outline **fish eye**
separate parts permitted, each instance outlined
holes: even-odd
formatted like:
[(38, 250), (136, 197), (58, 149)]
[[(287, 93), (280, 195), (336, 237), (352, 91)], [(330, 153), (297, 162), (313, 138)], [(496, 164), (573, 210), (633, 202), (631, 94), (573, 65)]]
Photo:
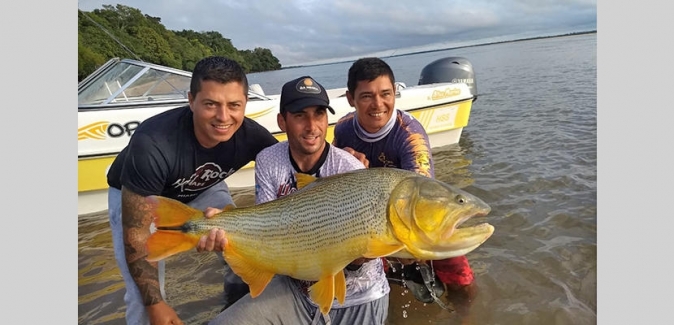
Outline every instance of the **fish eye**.
[(466, 198), (460, 194), (455, 197), (456, 204), (457, 203), (461, 205), (465, 203), (466, 203)]

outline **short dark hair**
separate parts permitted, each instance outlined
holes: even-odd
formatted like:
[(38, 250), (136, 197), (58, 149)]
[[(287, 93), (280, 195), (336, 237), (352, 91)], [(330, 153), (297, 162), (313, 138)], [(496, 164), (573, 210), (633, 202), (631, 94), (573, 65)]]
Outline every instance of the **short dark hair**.
[(248, 97), (248, 82), (246, 74), (240, 64), (233, 60), (222, 56), (211, 56), (202, 59), (197, 63), (192, 73), (192, 76), (190, 84), (190, 91), (193, 97), (201, 90), (201, 85), (202, 81), (211, 80), (224, 84), (231, 82), (238, 82), (244, 87), (244, 95)]
[(358, 82), (366, 80), (370, 82), (381, 76), (388, 76), (392, 84), (395, 85), (395, 80), (393, 72), (389, 65), (381, 59), (374, 57), (367, 57), (365, 58), (360, 58), (353, 63), (348, 72), (347, 88), (350, 93), (354, 93)]

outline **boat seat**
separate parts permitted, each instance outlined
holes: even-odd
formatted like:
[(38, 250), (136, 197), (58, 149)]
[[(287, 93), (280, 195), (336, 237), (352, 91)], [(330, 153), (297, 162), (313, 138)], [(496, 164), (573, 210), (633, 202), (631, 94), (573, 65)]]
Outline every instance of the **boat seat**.
[(260, 84), (254, 83), (256, 84), (252, 84), (249, 86), (249, 90), (256, 93), (261, 95), (265, 95), (265, 94)]

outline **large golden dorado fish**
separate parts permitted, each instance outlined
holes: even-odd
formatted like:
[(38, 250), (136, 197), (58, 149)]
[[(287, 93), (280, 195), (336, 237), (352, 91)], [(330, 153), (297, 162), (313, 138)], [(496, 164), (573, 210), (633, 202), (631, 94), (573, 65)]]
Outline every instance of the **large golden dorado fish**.
[(351, 262), (361, 257), (374, 258), (387, 256), (425, 260), (435, 260), (464, 255), (478, 247), (493, 234), (494, 227), (486, 223), (470, 227), (456, 228), (472, 216), (484, 216), (490, 212), (490, 207), (480, 199), (458, 188), (413, 172), (394, 168), (369, 168), (316, 179), (310, 175), (296, 174), (299, 190), (290, 195), (261, 204), (242, 208), (227, 207), (220, 213), (209, 219), (204, 218), (202, 212), (177, 201), (158, 196), (148, 197), (149, 204), (153, 204), (156, 230), (148, 240), (148, 260), (155, 261), (195, 248), (200, 237), (215, 227), (225, 230), (227, 241), (223, 255), (232, 270), (248, 284), (253, 299), (261, 293), (276, 273), (307, 281), (317, 281), (310, 289), (310, 296), (320, 307), (322, 313), (327, 314), (335, 298), (343, 304), (346, 291), (343, 269)]

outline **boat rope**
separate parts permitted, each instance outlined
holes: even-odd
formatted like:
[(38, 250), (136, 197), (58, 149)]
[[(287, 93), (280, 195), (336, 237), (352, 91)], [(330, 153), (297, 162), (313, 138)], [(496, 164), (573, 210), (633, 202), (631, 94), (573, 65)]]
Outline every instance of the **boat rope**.
[(144, 61), (122, 43), (113, 35), (109, 32), (101, 25), (95, 21), (78, 8), (78, 10), (83, 16), (89, 20), (98, 27), (115, 41), (124, 49), (130, 53), (132, 55), (139, 61), (144, 62)]

